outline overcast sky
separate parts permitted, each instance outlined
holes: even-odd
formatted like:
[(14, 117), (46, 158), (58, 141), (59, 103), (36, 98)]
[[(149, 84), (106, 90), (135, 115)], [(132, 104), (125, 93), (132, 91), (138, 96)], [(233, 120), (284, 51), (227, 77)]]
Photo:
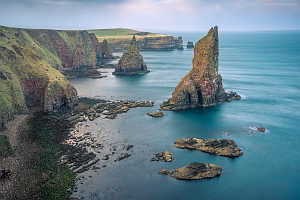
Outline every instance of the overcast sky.
[(271, 30), (300, 30), (300, 0), (0, 0), (0, 25), (13, 27), (32, 28), (73, 29), (121, 28), (120, 27), (143, 30), (185, 30), (189, 31), (202, 30), (207, 30), (211, 27), (217, 25), (224, 31)]

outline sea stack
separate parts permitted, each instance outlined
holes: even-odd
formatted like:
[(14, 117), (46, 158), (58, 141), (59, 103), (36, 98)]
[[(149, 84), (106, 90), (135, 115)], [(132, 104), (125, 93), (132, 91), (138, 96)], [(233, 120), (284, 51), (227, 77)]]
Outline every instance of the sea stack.
[(187, 43), (187, 48), (194, 48), (194, 46), (193, 42), (189, 41)]
[(194, 56), (192, 62), (192, 70), (186, 75), (184, 77), (176, 87), (175, 91), (172, 94), (172, 98), (168, 100), (168, 102), (161, 104), (161, 110), (175, 110), (189, 108), (200, 107), (198, 106), (204, 107), (215, 106), (219, 102), (221, 102), (242, 99), (239, 95), (234, 92), (225, 92), (222, 83), (222, 76), (218, 73), (219, 69), (219, 62), (218, 58), (219, 54), (219, 48), (218, 27), (216, 26), (209, 30), (208, 34), (197, 42), (194, 49)]
[(123, 53), (123, 54), (116, 66), (115, 70), (116, 71), (112, 73), (115, 75), (128, 75), (144, 73), (151, 72), (147, 70), (147, 66), (145, 62), (144, 64), (143, 56), (141, 55), (140, 54), (138, 44), (137, 46), (135, 35), (134, 35), (130, 44), (128, 48), (128, 52)]

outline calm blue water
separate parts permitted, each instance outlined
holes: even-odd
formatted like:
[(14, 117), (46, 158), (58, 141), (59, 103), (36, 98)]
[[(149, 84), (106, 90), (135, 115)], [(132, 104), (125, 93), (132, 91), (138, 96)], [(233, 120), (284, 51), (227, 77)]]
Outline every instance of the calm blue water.
[[(299, 130), (300, 110), (299, 102), (300, 96), (300, 32), (276, 32), (224, 33), (220, 32), (220, 64), (219, 71), (222, 76), (225, 90), (234, 90), (242, 96), (242, 100), (228, 103), (224, 103), (212, 108), (203, 108), (173, 112), (165, 112), (165, 118), (153, 118), (146, 116), (146, 113), (158, 110), (161, 102), (169, 98), (176, 85), (191, 68), (192, 60), (192, 49), (187, 49), (180, 51), (161, 51), (157, 52), (141, 51), (151, 73), (143, 75), (120, 77), (109, 75), (104, 79), (75, 79), (71, 81), (78, 91), (80, 96), (97, 97), (106, 99), (123, 100), (152, 100), (156, 102), (155, 106), (151, 108), (139, 108), (131, 109), (128, 113), (120, 115), (114, 120), (105, 120), (97, 119), (93, 122), (88, 122), (94, 135), (102, 127), (108, 130), (117, 130), (113, 139), (133, 144), (134, 148), (130, 152), (132, 156), (120, 162), (106, 161), (100, 161), (99, 166), (107, 165), (108, 167), (84, 173), (83, 184), (78, 183), (78, 194), (88, 199), (147, 199), (151, 200), (174, 199), (190, 200), (199, 199), (300, 199), (300, 134)], [(213, 138), (224, 138), (233, 139), (243, 150), (245, 154), (238, 158), (227, 158), (195, 151), (183, 150), (172, 147), (173, 141), (184, 137)], [(221, 176), (213, 179), (190, 181), (180, 181), (164, 175), (156, 174), (161, 169), (175, 169), (196, 161), (211, 163), (221, 166), (223, 170)], [(150, 162), (155, 153), (167, 150), (172, 152), (175, 159), (172, 163)], [(183, 35), (185, 45), (188, 40), (195, 42), (207, 33), (173, 33), (172, 35)], [(265, 133), (251, 133), (251, 126), (263, 126), (269, 130)], [(100, 71), (111, 71), (104, 69)]]

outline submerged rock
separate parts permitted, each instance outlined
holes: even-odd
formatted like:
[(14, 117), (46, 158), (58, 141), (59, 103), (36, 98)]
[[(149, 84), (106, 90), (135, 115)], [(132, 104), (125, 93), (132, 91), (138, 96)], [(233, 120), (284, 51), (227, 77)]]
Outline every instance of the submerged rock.
[(158, 153), (157, 152), (156, 157), (152, 158), (152, 161), (158, 161), (171, 162), (173, 160), (172, 155), (173, 154), (167, 151), (163, 151), (165, 152)]
[(154, 112), (150, 113), (147, 113), (148, 116), (155, 117), (155, 118), (158, 117), (163, 117), (164, 115), (164, 113), (162, 112)]
[(182, 138), (180, 139), (175, 141), (175, 147), (183, 149), (188, 148), (186, 149), (200, 150), (200, 151), (212, 154), (229, 157), (237, 157), (243, 155), (243, 153), (233, 140), (225, 139), (207, 139), (187, 138)]
[(166, 169), (163, 169), (158, 172), (160, 174), (165, 174), (166, 175), (174, 173), (173, 172)]
[(194, 162), (189, 164), (188, 165), (181, 168), (176, 169), (176, 171), (172, 173), (171, 177), (182, 180), (192, 180), (208, 178), (212, 178), (218, 176), (220, 176), (221, 172), (221, 167), (213, 164), (204, 163)]
[(199, 106), (204, 107), (215, 106), (217, 103), (227, 101), (238, 100), (242, 98), (234, 92), (225, 92), (222, 83), (222, 78), (219, 72), (219, 62), (218, 58), (219, 54), (219, 47), (218, 30), (217, 26), (210, 29), (207, 35), (198, 41), (194, 49), (193, 66), (192, 70), (186, 75), (184, 77), (176, 87), (175, 91), (172, 94), (172, 98), (160, 105), (162, 110), (176, 110), (181, 109), (198, 107)]
[(135, 36), (133, 36), (132, 41), (129, 47), (128, 48), (128, 52), (123, 53), (122, 57), (120, 59), (115, 68), (115, 72), (112, 73), (115, 75), (128, 75), (144, 73), (151, 72), (147, 70), (147, 66), (145, 62), (144, 64), (143, 56), (140, 55), (139, 48), (136, 42)]

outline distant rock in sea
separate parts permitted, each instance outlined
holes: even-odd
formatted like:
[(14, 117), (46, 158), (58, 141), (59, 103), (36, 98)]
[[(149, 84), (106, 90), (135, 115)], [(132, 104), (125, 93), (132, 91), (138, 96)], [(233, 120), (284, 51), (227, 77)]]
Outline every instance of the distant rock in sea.
[(215, 106), (217, 103), (226, 101), (237, 100), (241, 99), (240, 95), (239, 95), (234, 92), (225, 92), (222, 83), (222, 78), (219, 73), (219, 62), (218, 58), (219, 54), (219, 45), (218, 30), (217, 25), (209, 30), (208, 34), (197, 42), (194, 49), (193, 66), (192, 70), (186, 75), (184, 77), (176, 87), (175, 91), (172, 94), (172, 98), (168, 100), (168, 102), (161, 104), (161, 110), (176, 110), (188, 108), (192, 108), (200, 106), (204, 107)]
[(194, 46), (193, 42), (189, 41), (187, 43), (187, 48), (194, 48)]
[(116, 66), (115, 70), (116, 71), (112, 73), (115, 75), (129, 75), (143, 73), (148, 73), (147, 67), (146, 63), (144, 63), (143, 57), (144, 56), (140, 55), (138, 44), (137, 46), (135, 35), (134, 35), (132, 39), (132, 41), (129, 47), (128, 48), (128, 52), (123, 53), (123, 54)]
[(238, 157), (244, 154), (234, 141), (229, 139), (207, 139), (187, 138), (182, 138), (180, 139), (175, 141), (175, 147), (183, 149), (190, 149), (197, 150), (208, 153), (216, 155), (224, 156), (229, 157)]

